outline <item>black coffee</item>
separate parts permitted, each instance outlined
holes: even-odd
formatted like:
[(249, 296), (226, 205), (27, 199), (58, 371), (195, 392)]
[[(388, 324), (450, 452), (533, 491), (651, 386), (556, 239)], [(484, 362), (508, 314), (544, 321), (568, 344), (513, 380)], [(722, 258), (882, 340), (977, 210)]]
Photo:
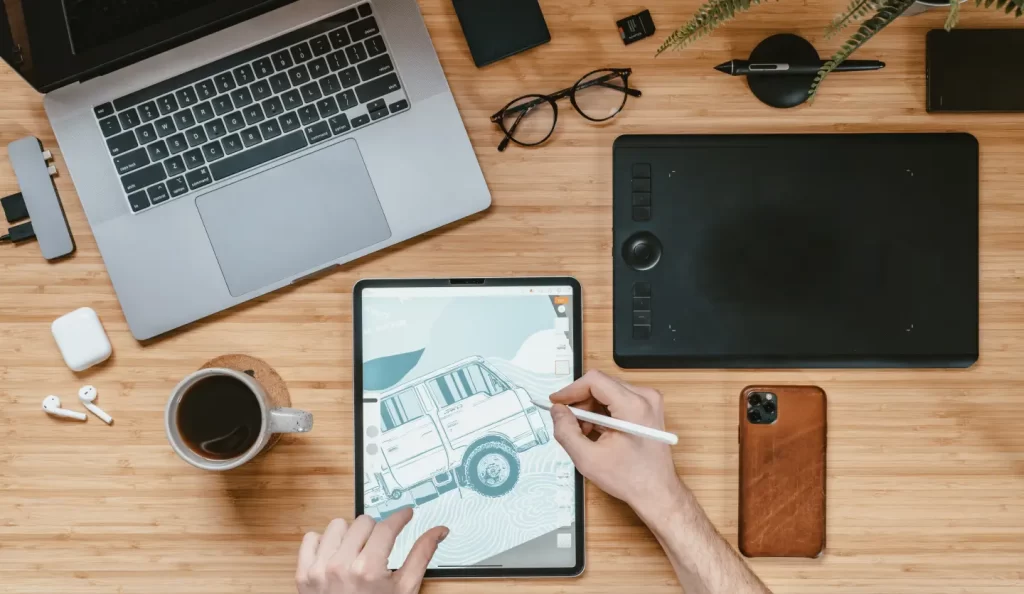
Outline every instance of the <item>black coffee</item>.
[(257, 398), (248, 386), (235, 378), (223, 376), (213, 376), (201, 379), (190, 387), (180, 401), (177, 413), (177, 426), (187, 446), (199, 455), (213, 459), (230, 459), (245, 453), (257, 442), (262, 426), (262, 411)]

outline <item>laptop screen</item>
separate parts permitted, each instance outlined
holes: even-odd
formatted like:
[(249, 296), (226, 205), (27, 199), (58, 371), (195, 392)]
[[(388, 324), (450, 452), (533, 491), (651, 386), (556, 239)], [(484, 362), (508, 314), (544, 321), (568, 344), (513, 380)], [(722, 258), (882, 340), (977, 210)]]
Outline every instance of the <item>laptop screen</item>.
[(0, 56), (40, 92), (47, 92), (64, 85), (106, 73), (296, 0), (0, 0)]

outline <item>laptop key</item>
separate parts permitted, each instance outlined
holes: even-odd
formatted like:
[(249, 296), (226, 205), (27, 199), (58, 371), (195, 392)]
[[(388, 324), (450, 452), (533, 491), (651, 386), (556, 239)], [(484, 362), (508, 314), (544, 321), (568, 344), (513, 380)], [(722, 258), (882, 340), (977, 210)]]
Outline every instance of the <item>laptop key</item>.
[(166, 143), (162, 140), (153, 143), (146, 147), (151, 161), (158, 162), (170, 156)]
[(149, 101), (138, 106), (138, 111), (143, 123), (152, 121), (158, 118), (160, 114), (155, 102)]
[(112, 116), (99, 121), (100, 128), (104, 136), (108, 138), (113, 135), (119, 133), (122, 129), (116, 116)]
[(319, 119), (319, 115), (315, 106), (313, 105), (308, 105), (298, 110), (299, 119), (304, 126), (310, 125)]
[(214, 81), (217, 88), (220, 93), (225, 93), (230, 91), (236, 87), (235, 80), (230, 72), (225, 72), (215, 77)]
[(367, 110), (370, 112), (376, 111), (384, 108), (387, 105), (383, 99), (379, 99), (369, 103), (367, 106)]
[(378, 35), (379, 36), (372, 37), (364, 42), (369, 56), (374, 57), (385, 52), (386, 48), (382, 37)]
[(321, 99), (322, 95), (318, 82), (312, 82), (303, 86), (300, 90), (304, 101), (308, 103)]
[(263, 141), (262, 136), (258, 128), (254, 126), (255, 127), (248, 128), (241, 133), (242, 142), (243, 142), (246, 148), (248, 148), (256, 145)]
[(108, 102), (98, 106), (94, 107), (94, 112), (97, 118), (102, 119), (114, 115), (115, 111), (112, 103)]
[(188, 187), (183, 177), (180, 176), (167, 180), (166, 185), (171, 197), (178, 197), (188, 192)]
[(353, 42), (360, 41), (369, 37), (374, 36), (380, 33), (376, 20), (372, 17), (370, 17), (359, 21), (349, 26), (349, 33)]
[(193, 108), (193, 112), (195, 116), (195, 120), (199, 123), (203, 123), (208, 121), (215, 117), (214, 109), (210, 102), (203, 102)]
[(296, 64), (300, 64), (309, 60), (313, 57), (311, 49), (308, 43), (303, 42), (291, 48), (291, 55)]
[(355, 64), (366, 60), (368, 56), (364, 46), (362, 42), (356, 42), (355, 44), (350, 46), (345, 49), (345, 54), (351, 64)]
[(273, 97), (263, 102), (262, 104), (265, 114), (269, 117), (276, 117), (285, 111), (280, 98), (276, 97)]
[(142, 148), (129, 152), (115, 158), (114, 161), (117, 172), (122, 175), (137, 170), (150, 164), (150, 160), (147, 155), (146, 150)]
[(346, 67), (348, 63), (343, 51), (339, 50), (328, 55), (327, 60), (329, 66), (332, 71), (336, 71)]
[(408, 109), (409, 105), (407, 100), (403, 99), (393, 103), (389, 105), (389, 110), (392, 114), (403, 110)]
[(180, 106), (184, 108), (187, 108), (192, 106), (199, 102), (198, 96), (193, 88), (190, 86), (180, 90), (175, 93), (175, 96)]
[(227, 134), (227, 129), (222, 119), (216, 119), (208, 123), (204, 126), (208, 136), (211, 140), (219, 138)]
[(188, 141), (190, 147), (195, 147), (204, 144), (208, 142), (208, 138), (204, 130), (201, 126), (197, 126), (185, 132), (185, 135)]
[(247, 87), (242, 87), (230, 93), (230, 96), (236, 108), (241, 108), (253, 103), (253, 98), (251, 93)]
[(281, 96), (286, 110), (290, 110), (295, 109), (303, 105), (301, 94), (298, 89), (294, 89), (285, 93)]
[(371, 119), (375, 121), (380, 119), (388, 115), (389, 113), (388, 109), (385, 107), (375, 111), (370, 112)]
[(354, 90), (348, 90), (337, 95), (337, 99), (341, 110), (347, 110), (356, 107), (358, 104)]
[(339, 135), (351, 130), (351, 126), (345, 113), (337, 116), (330, 118), (328, 122), (334, 135)]
[(170, 196), (166, 187), (163, 183), (158, 183), (147, 190), (148, 197), (152, 205), (156, 205), (169, 200)]
[(122, 154), (139, 146), (135, 134), (129, 131), (108, 139), (107, 143), (110, 154), (114, 156)]
[(177, 101), (173, 95), (168, 94), (157, 99), (157, 105), (161, 115), (167, 115), (178, 110), (178, 105)]
[(287, 133), (298, 129), (301, 125), (298, 116), (296, 112), (290, 112), (280, 117), (279, 119), (283, 132)]
[(355, 127), (360, 127), (369, 123), (370, 121), (370, 116), (367, 114), (363, 114), (351, 120), (351, 124)]
[(290, 55), (287, 50), (283, 50), (272, 55), (271, 58), (277, 71), (279, 72), (287, 69), (293, 66), (294, 64)]
[(347, 89), (356, 85), (360, 82), (360, 80), (354, 67), (350, 67), (340, 72), (339, 76), (342, 86)]
[(225, 124), (228, 132), (234, 132), (242, 129), (245, 125), (244, 118), (239, 110), (224, 117)]
[(362, 80), (369, 80), (381, 75), (389, 73), (393, 71), (394, 67), (390, 57), (386, 53), (359, 65), (357, 69)]
[(138, 128), (135, 131), (140, 144), (147, 144), (158, 139), (153, 124), (146, 124)]
[(238, 134), (232, 134), (221, 140), (227, 156), (242, 150), (244, 146), (240, 137)]
[(366, 17), (372, 15), (372, 9), (371, 4), (367, 3), (359, 6), (358, 11), (360, 17)]
[(336, 50), (340, 50), (352, 43), (346, 28), (340, 28), (329, 33), (329, 36), (332, 46)]
[(246, 64), (232, 70), (234, 77), (238, 85), (241, 86), (250, 84), (255, 81), (255, 74), (251, 66)]
[(259, 125), (260, 132), (265, 140), (269, 140), (277, 137), (281, 135), (282, 131), (276, 119), (269, 119)]
[(233, 110), (234, 106), (229, 96), (227, 95), (222, 95), (213, 99), (212, 103), (216, 115), (221, 116)]
[(157, 133), (160, 138), (164, 138), (177, 130), (176, 126), (174, 125), (173, 118), (168, 116), (156, 121), (155, 125)]
[(131, 193), (137, 191), (164, 180), (167, 176), (162, 165), (157, 163), (130, 173), (121, 177), (122, 184), (126, 193)]
[(218, 94), (216, 86), (212, 80), (208, 79), (195, 84), (195, 88), (198, 96), (201, 100), (210, 100)]
[(327, 97), (315, 103), (321, 117), (323, 118), (327, 118), (338, 113), (339, 109), (336, 100), (332, 97)]
[(265, 118), (264, 112), (259, 104), (254, 104), (243, 109), (242, 112), (247, 125), (251, 125), (263, 121)]
[(331, 74), (319, 80), (320, 87), (323, 95), (327, 96), (332, 95), (342, 90), (341, 84), (339, 79), (336, 74)]
[(202, 150), (207, 162), (212, 162), (224, 157), (225, 153), (218, 141), (214, 141), (203, 146)]
[(128, 195), (129, 204), (133, 212), (138, 212), (150, 206), (150, 204), (146, 192), (143, 190)]
[(255, 73), (256, 77), (261, 79), (270, 76), (275, 72), (271, 58), (267, 57), (255, 61), (252, 65)]
[(118, 119), (123, 129), (130, 129), (139, 125), (141, 122), (140, 118), (135, 108), (129, 108), (129, 109), (118, 114)]
[(255, 101), (262, 101), (270, 97), (273, 93), (269, 82), (265, 80), (259, 80), (251, 85), (250, 90)]
[(310, 78), (308, 70), (305, 65), (301, 64), (293, 68), (288, 71), (289, 79), (293, 86), (300, 86), (310, 81)]
[(307, 143), (304, 132), (297, 131), (263, 143), (251, 149), (215, 162), (209, 167), (215, 179), (220, 180), (247, 170), (306, 147)]
[(360, 103), (366, 103), (395, 91), (402, 89), (396, 74), (392, 73), (358, 86), (355, 90)]
[(279, 94), (284, 92), (291, 88), (291, 84), (287, 73), (282, 72), (272, 76), (269, 80), (274, 93)]
[(168, 148), (172, 154), (177, 154), (182, 152), (188, 148), (188, 143), (184, 134), (179, 133), (172, 136), (167, 139)]
[(175, 156), (163, 162), (165, 168), (169, 176), (182, 175), (186, 170), (186, 168), (183, 159), (179, 156)]
[(352, 23), (356, 21), (360, 18), (356, 8), (352, 8), (339, 14), (337, 17), (338, 20), (344, 24), (348, 24)]
[(196, 125), (196, 121), (191, 111), (192, 110), (185, 109), (174, 114), (173, 118), (177, 128), (180, 130), (184, 130), (193, 126)]
[(330, 72), (326, 60), (323, 58), (316, 58), (308, 63), (307, 67), (311, 76), (314, 80), (326, 75)]
[(323, 121), (315, 124), (305, 129), (306, 136), (310, 144), (314, 144), (326, 140), (330, 138), (332, 134), (329, 126), (327, 122)]
[(185, 164), (188, 169), (191, 170), (201, 166), (205, 164), (205, 160), (201, 149), (193, 149), (183, 154)]
[(326, 35), (321, 35), (313, 39), (312, 39), (310, 43), (314, 56), (323, 56), (331, 51), (331, 45)]
[(195, 190), (210, 184), (214, 183), (209, 170), (206, 166), (184, 175), (191, 190)]

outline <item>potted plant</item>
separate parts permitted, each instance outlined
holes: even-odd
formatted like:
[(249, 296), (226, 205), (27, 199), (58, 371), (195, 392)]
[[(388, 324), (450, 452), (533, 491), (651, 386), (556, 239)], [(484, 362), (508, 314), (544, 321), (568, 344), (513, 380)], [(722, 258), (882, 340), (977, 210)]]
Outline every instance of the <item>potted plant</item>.
[[(826, 27), (825, 34), (827, 40), (852, 24), (859, 23), (857, 29), (850, 37), (820, 69), (809, 92), (812, 99), (824, 78), (853, 53), (898, 17), (909, 11), (914, 14), (922, 11), (922, 7), (934, 6), (942, 1), (896, 0), (851, 0), (847, 8)], [(718, 27), (733, 18), (737, 13), (746, 11), (764, 0), (707, 0), (698, 10), (688, 23), (671, 34), (658, 49), (657, 55), (669, 49), (681, 49), (710, 34)], [(1019, 18), (1024, 12), (1024, 0), (975, 0), (977, 6), (994, 7)], [(949, 14), (945, 24), (946, 31), (952, 29), (959, 22), (960, 0), (948, 0)]]

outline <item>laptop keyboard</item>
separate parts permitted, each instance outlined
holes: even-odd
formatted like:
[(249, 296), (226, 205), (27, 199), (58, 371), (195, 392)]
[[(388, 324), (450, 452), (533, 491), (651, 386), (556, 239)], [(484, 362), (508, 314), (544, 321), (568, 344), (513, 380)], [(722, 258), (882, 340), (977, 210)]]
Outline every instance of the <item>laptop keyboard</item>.
[(133, 213), (157, 206), (261, 165), (376, 122), (410, 107), (369, 2), (310, 25), (93, 109)]

